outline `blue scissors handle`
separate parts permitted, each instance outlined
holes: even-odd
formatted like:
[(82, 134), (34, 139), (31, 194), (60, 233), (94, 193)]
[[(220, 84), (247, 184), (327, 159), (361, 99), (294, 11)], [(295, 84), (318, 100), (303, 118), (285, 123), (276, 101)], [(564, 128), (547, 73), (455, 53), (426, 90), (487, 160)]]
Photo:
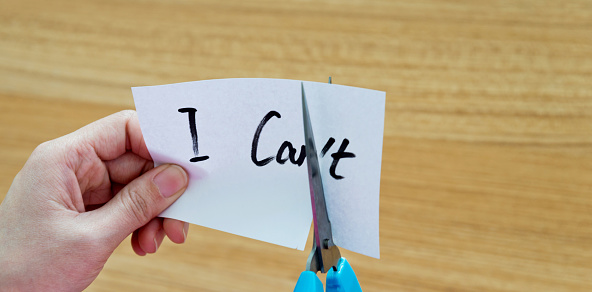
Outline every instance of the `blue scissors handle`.
[(314, 272), (310, 271), (303, 271), (300, 275), (295, 287), (294, 292), (324, 292), (323, 284)]
[[(346, 259), (342, 257), (340, 258), (336, 267), (336, 270), (332, 269), (328, 272), (326, 280), (326, 292), (362, 292), (360, 285), (353, 270)], [(294, 292), (323, 292), (323, 284), (314, 272), (310, 271), (303, 271), (301, 274), (297, 282)]]
[(353, 270), (346, 259), (342, 257), (338, 262), (336, 270), (330, 270), (327, 275), (326, 282), (326, 291), (337, 292), (362, 292), (359, 282)]

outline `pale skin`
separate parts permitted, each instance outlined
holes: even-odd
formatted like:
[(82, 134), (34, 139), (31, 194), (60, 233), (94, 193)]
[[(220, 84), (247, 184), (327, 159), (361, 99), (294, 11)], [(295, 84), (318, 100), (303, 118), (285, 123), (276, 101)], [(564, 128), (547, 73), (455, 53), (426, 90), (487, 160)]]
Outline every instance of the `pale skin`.
[(187, 174), (181, 167), (168, 164), (155, 167), (142, 137), (136, 113), (132, 111), (123, 111), (94, 122), (70, 134), (42, 144), (36, 148), (15, 178), (0, 208), (0, 291), (82, 291), (97, 277), (109, 257), (120, 243), (130, 234), (133, 251), (139, 255), (156, 252), (166, 235), (174, 243), (183, 243), (187, 237), (188, 224), (181, 221), (156, 217), (183, 193), (187, 185)]

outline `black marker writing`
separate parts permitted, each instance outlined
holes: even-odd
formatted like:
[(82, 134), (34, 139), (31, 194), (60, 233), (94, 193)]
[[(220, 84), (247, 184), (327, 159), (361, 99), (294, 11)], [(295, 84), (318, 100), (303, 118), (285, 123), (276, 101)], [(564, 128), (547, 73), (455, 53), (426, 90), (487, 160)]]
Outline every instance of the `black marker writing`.
[(191, 157), (190, 162), (196, 162), (203, 161), (209, 159), (209, 156), (199, 156), (198, 139), (197, 129), (195, 115), (196, 117), (196, 111), (198, 111), (194, 108), (181, 108), (177, 110), (181, 113), (187, 113), (188, 115), (190, 131), (192, 139), (193, 145), (193, 151), (195, 155), (196, 156), (192, 158)]
[(337, 180), (345, 178), (343, 176), (339, 175), (336, 174), (336, 168), (338, 163), (341, 158), (354, 158), (356, 154), (349, 152), (345, 152), (345, 150), (349, 143), (349, 139), (344, 139), (339, 149), (336, 153), (331, 154), (333, 161), (330, 167), (330, 175)]
[[(276, 162), (283, 165), (289, 159), (291, 163), (292, 163), (298, 166), (302, 165), (306, 157), (305, 151), (305, 147), (303, 144), (300, 149), (300, 155), (296, 159), (296, 153), (297, 151), (293, 144), (288, 141), (284, 141), (279, 148), (276, 157)], [(255, 165), (260, 167), (264, 166), (268, 164), (273, 160), (273, 156), (270, 156), (260, 161), (257, 157), (257, 152), (260, 136), (263, 128), (269, 120), (273, 117), (281, 118), (281, 115), (276, 111), (270, 111), (261, 121), (258, 127), (253, 138), (251, 152), (251, 159)], [(286, 158), (284, 157), (284, 153), (287, 149), (288, 153), (288, 157)]]
[(333, 137), (330, 137), (325, 145), (321, 151), (320, 155), (322, 156), (320, 157), (324, 157), (326, 153), (333, 144), (334, 144), (335, 140)]
[(252, 142), (251, 155), (251, 159), (255, 165), (260, 167), (264, 166), (269, 163), (273, 160), (273, 156), (268, 157), (262, 160), (258, 160), (256, 156), (257, 152), (258, 144), (261, 132), (266, 123), (273, 117), (281, 118), (281, 116), (278, 112), (274, 111), (270, 111), (269, 113), (265, 115), (258, 126), (256, 131)]
[[(275, 111), (271, 111), (265, 115), (259, 124), (252, 140), (251, 159), (254, 164), (260, 167), (267, 165), (274, 159), (274, 156), (269, 156), (261, 160), (257, 158), (257, 151), (261, 133), (266, 124), (274, 117), (281, 118), (280, 112)], [(305, 147), (303, 144), (300, 148), (300, 154), (296, 159), (297, 149), (288, 141), (284, 141), (279, 148), (275, 158), (276, 162), (281, 165), (285, 164), (289, 159), (292, 164), (301, 166), (306, 158)], [(342, 142), (337, 152), (330, 154), (333, 160), (329, 169), (329, 173), (334, 179), (339, 180), (344, 178), (344, 176), (336, 174), (336, 168), (341, 158), (352, 158), (356, 157), (354, 153), (345, 151), (350, 142), (346, 137)], [(330, 137), (322, 149), (320, 154), (323, 158), (335, 142), (335, 138)], [(287, 149), (287, 157), (284, 156)]]
[[(280, 164), (284, 164), (288, 159), (289, 158), (291, 162), (292, 163), (297, 165), (300, 166), (303, 164), (305, 157), (306, 159), (305, 147), (303, 144), (301, 147), (300, 154), (297, 160), (295, 157), (296, 153), (296, 150), (290, 142), (286, 141), (284, 141), (280, 147), (277, 154), (276, 159), (276, 161)], [(282, 159), (285, 149), (288, 149), (288, 158)]]

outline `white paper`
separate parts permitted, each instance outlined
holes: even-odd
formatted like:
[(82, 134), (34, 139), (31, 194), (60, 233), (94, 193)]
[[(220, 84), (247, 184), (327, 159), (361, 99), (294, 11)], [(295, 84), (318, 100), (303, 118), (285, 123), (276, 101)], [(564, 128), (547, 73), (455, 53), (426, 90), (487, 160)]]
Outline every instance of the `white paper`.
[[(286, 140), (296, 149), (295, 158), (299, 157), (304, 142), (301, 103), (301, 81), (273, 79), (222, 79), (132, 88), (137, 111), (146, 143), (155, 163), (177, 163), (189, 171), (190, 181), (186, 193), (161, 215), (291, 248), (304, 249), (312, 218), (310, 197), (307, 178), (306, 160), (300, 167), (289, 160), (282, 164), (276, 161), (278, 150)], [(335, 142), (320, 160), (328, 210), (335, 242), (343, 248), (374, 257), (379, 257), (379, 242), (378, 223), (380, 172), (384, 116), (385, 92), (313, 82), (304, 82), (318, 153), (332, 136)], [(182, 108), (194, 108), (199, 156), (209, 156), (205, 161), (189, 162), (195, 155), (189, 120), (190, 113), (178, 111)], [(330, 155), (337, 152), (344, 139), (349, 139), (345, 152), (355, 153), (355, 157), (340, 158), (334, 173), (344, 177), (339, 180), (330, 175), (330, 168), (334, 158)], [(274, 157), (269, 163), (258, 167), (251, 158), (254, 135), (263, 119), (268, 113), (271, 117), (261, 129), (255, 160), (261, 161), (268, 157)], [(289, 158), (287, 149), (281, 159)]]

